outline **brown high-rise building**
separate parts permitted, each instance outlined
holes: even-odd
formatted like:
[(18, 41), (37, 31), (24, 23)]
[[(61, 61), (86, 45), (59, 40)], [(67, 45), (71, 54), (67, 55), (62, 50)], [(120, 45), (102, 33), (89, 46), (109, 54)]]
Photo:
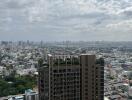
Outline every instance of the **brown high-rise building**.
[(104, 60), (102, 58), (98, 59), (96, 59), (95, 55), (81, 55), (80, 59), (81, 59), (80, 63), (81, 62), (80, 66), (81, 70), (81, 100), (103, 100), (104, 96)]
[(48, 58), (48, 63), (43, 64), (41, 61), (39, 65), (39, 99), (42, 100), (103, 100), (104, 92), (104, 61), (102, 58), (98, 59), (97, 60), (95, 55), (88, 55), (84, 54), (86, 55), (74, 56), (55, 56), (49, 55)]

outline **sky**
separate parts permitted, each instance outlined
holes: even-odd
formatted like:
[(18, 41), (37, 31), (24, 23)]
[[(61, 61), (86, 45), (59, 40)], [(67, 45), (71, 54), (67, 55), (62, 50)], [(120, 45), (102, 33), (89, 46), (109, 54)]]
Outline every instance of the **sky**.
[(85, 41), (103, 41), (101, 40), (108, 41), (132, 41), (132, 0), (1, 0), (0, 3), (0, 40), (15, 41), (21, 40), (42, 41), (40, 40), (47, 41), (63, 41), (67, 40), (76, 41), (84, 40)]

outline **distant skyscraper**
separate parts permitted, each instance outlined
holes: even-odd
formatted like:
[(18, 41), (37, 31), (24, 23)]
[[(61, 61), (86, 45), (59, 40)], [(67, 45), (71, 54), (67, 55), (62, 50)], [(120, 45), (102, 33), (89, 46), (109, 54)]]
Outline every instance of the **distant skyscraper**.
[(42, 61), (39, 62), (39, 99), (42, 100), (103, 100), (104, 90), (104, 61), (102, 58), (98, 59), (97, 60), (95, 55), (91, 55), (69, 56), (55, 56), (49, 55), (48, 58), (48, 63), (46, 64), (42, 63)]

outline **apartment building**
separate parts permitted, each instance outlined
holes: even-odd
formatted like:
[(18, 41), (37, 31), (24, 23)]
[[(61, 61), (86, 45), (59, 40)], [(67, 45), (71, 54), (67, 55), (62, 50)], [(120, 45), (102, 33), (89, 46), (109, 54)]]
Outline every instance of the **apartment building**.
[(102, 58), (98, 59), (97, 60), (95, 55), (81, 54), (83, 55), (52, 55), (48, 55), (48, 62), (46, 63), (41, 62), (41, 64), (39, 64), (39, 99), (42, 100), (103, 100), (104, 90), (104, 67), (104, 61)]

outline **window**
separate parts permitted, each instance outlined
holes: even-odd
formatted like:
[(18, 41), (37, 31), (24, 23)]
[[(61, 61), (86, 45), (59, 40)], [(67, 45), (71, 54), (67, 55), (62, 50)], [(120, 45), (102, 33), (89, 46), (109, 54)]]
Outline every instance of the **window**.
[(89, 89), (85, 89), (86, 93), (88, 90)]
[(87, 71), (85, 74), (86, 75), (88, 75)]
[(104, 83), (100, 83), (101, 86), (104, 86)]
[(88, 79), (88, 76), (86, 76), (85, 79)]
[(88, 83), (87, 79), (85, 82), (86, 83)]
[(57, 70), (53, 70), (54, 73), (57, 73)]
[(87, 91), (85, 94), (86, 95), (88, 95)]
[(101, 82), (104, 82), (104, 79), (100, 79)]

